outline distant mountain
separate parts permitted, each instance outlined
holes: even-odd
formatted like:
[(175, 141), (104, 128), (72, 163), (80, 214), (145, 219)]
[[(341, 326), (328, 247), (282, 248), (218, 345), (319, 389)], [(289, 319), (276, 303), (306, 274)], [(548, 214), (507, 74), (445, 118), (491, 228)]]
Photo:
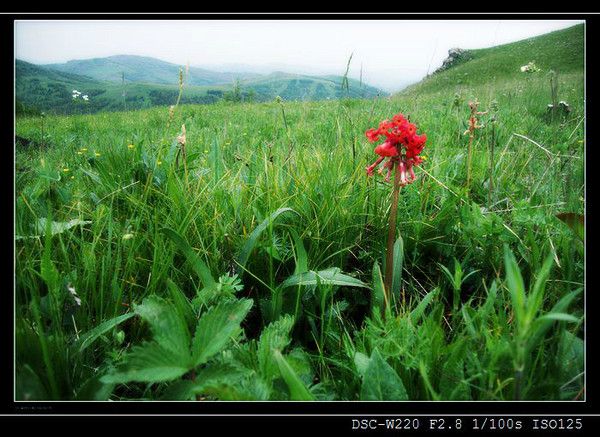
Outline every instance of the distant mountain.
[[(20, 60), (16, 60), (16, 95), (18, 107), (58, 113), (72, 113), (139, 109), (153, 106), (174, 104), (179, 93), (179, 67), (156, 59), (133, 56), (114, 56), (109, 58), (68, 62), (64, 64), (36, 65)], [(299, 75), (279, 72), (266, 75), (251, 73), (224, 73), (190, 67), (181, 100), (181, 104), (201, 104), (214, 103), (221, 100), (242, 101), (267, 101), (279, 96), (287, 100), (314, 100), (335, 99), (343, 97), (360, 98), (369, 98), (387, 93), (353, 79), (348, 80), (348, 89), (342, 87), (343, 78), (339, 76), (317, 76)], [(88, 95), (89, 102), (73, 101), (71, 92), (75, 89)], [(124, 72), (125, 82), (121, 80)]]
[[(118, 55), (108, 57), (69, 61), (65, 63), (43, 65), (43, 67), (53, 70), (87, 76), (99, 80), (113, 82), (122, 82), (124, 76), (125, 83), (130, 82), (156, 84), (178, 84), (179, 78), (179, 72), (182, 66), (149, 57), (129, 55)], [(257, 78), (260, 74), (240, 72), (218, 72), (190, 66), (187, 76), (187, 85), (200, 86), (230, 84), (236, 79), (245, 80)]]

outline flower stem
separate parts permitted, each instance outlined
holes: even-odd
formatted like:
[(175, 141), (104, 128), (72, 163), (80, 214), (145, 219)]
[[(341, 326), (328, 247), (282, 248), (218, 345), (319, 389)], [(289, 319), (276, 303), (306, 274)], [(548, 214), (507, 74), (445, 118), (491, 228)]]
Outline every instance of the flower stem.
[(393, 169), (395, 169), (394, 184), (393, 195), (389, 221), (386, 260), (386, 270), (384, 283), (385, 289), (385, 303), (386, 309), (389, 308), (392, 291), (393, 269), (394, 264), (393, 253), (395, 239), (397, 214), (400, 186), (400, 176), (399, 161), (395, 160), (393, 164)]
[(470, 189), (471, 176), (472, 158), (472, 154), (473, 140), (474, 136), (472, 132), (469, 138), (468, 148), (467, 165), (467, 182), (466, 180), (467, 193)]

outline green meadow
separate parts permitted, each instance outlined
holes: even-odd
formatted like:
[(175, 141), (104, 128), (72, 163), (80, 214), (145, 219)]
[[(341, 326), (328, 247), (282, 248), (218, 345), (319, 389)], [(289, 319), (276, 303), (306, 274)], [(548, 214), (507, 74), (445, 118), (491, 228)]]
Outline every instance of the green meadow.
[[(214, 103), (84, 115), (18, 117), (15, 160), (16, 400), (585, 400), (584, 289), (585, 139), (583, 25), (517, 43), (471, 52), (472, 57), (391, 97), (304, 102)], [(391, 303), (386, 307), (383, 297), (383, 277), (392, 187), (380, 174), (367, 178), (365, 168), (377, 158), (364, 132), (401, 111), (427, 136), (423, 162), (415, 171), (418, 180), (400, 190)], [(481, 111), (469, 161), (469, 103), (477, 99)], [(534, 61), (540, 71), (525, 73), (520, 67)], [(177, 141), (184, 124), (186, 133), (185, 149)]]

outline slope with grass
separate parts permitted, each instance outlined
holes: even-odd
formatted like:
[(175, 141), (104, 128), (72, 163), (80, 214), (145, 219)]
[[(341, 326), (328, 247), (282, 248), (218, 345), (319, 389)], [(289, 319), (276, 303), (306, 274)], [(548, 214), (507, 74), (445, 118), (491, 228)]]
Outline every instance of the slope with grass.
[[(171, 105), (175, 103), (179, 94), (179, 66), (151, 58), (132, 56), (116, 56), (112, 57), (41, 66), (16, 60), (16, 97), (20, 104), (42, 111), (57, 113), (92, 113), (100, 111), (118, 111)], [(180, 103), (202, 104), (213, 103), (220, 100), (230, 100), (267, 101), (279, 96), (287, 100), (322, 100), (346, 97), (369, 98), (387, 93), (350, 78), (348, 90), (342, 87), (342, 77), (336, 76), (323, 77), (280, 73), (261, 75), (250, 73), (223, 73), (190, 67), (185, 80), (185, 92)], [(85, 105), (75, 105), (70, 94), (74, 88), (91, 97)]]
[(533, 61), (540, 68), (542, 74), (546, 74), (552, 70), (561, 75), (568, 75), (572, 74), (581, 75), (584, 67), (584, 25), (580, 24), (572, 27), (547, 34), (512, 43), (490, 48), (474, 50), (469, 50), (469, 59), (443, 72), (435, 73), (419, 83), (407, 88), (401, 94), (411, 94), (441, 92), (464, 89), (469, 87), (485, 85), (492, 87), (518, 83), (524, 80), (525, 74), (520, 71), (520, 67)]
[[(583, 323), (584, 251), (578, 224), (585, 205), (583, 70), (568, 69), (569, 56), (558, 57), (553, 43), (523, 54), (514, 62), (489, 49), (495, 63), (511, 62), (506, 75), (478, 79), (466, 86), (432, 86), (468, 66), (468, 62), (428, 79), (408, 93), (388, 98), (307, 102), (219, 103), (177, 106), (171, 117), (167, 108), (89, 115), (45, 117), (43, 134), (37, 116), (17, 119), (17, 134), (40, 145), (16, 150), (16, 352), (18, 399), (341, 400), (581, 400), (584, 396)], [(401, 190), (392, 307), (382, 312), (382, 277), (391, 188), (380, 176), (367, 179), (364, 168), (376, 158), (363, 132), (399, 112), (406, 113), (428, 138), (417, 181)], [(546, 71), (525, 76), (511, 73), (521, 62), (535, 60), (543, 70), (546, 56), (559, 58), (559, 99), (569, 101), (571, 112), (547, 114), (550, 92)], [(466, 189), (469, 101), (478, 98), (484, 114), (474, 137), (470, 189)], [(187, 126), (186, 154), (177, 151), (181, 124)]]

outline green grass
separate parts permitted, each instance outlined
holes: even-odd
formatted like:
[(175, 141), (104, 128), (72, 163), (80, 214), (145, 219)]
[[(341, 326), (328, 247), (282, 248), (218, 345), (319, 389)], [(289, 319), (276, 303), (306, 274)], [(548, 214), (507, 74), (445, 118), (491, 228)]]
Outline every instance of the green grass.
[[(545, 72), (517, 75), (457, 88), (432, 88), (384, 99), (282, 103), (275, 102), (177, 107), (172, 122), (165, 107), (131, 112), (45, 117), (43, 140), (40, 117), (19, 118), (16, 134), (34, 141), (29, 149), (19, 148), (16, 157), (16, 204), (17, 398), (22, 399), (98, 399), (443, 400), (583, 399), (583, 246), (576, 233), (554, 215), (561, 212), (584, 213), (583, 71), (564, 69), (559, 76), (559, 98), (570, 103), (571, 113), (550, 118), (546, 110), (551, 91)], [(417, 171), (418, 180), (401, 191), (398, 230), (403, 240), (403, 271), (392, 309), (382, 316), (378, 303), (385, 253), (391, 187), (379, 177), (367, 179), (364, 168), (376, 158), (363, 132), (401, 110), (428, 136), (424, 164)], [(471, 190), (465, 190), (468, 100), (480, 98), (484, 127), (475, 134)], [(183, 123), (187, 131), (187, 161), (175, 165), (176, 138)], [(68, 287), (74, 288), (82, 303), (78, 307)], [(543, 69), (542, 57), (534, 58)]]
[[(160, 61), (149, 59), (160, 64), (146, 70), (143, 62), (127, 66), (128, 77), (124, 84), (114, 79), (118, 70), (112, 63), (105, 63), (109, 58), (98, 59), (103, 62), (96, 68), (87, 61), (81, 61), (88, 71), (81, 67), (66, 71), (60, 71), (16, 60), (16, 100), (28, 112), (43, 111), (55, 114), (89, 114), (101, 111), (118, 111), (148, 108), (155, 106), (168, 106), (174, 103), (179, 93), (179, 67), (173, 64), (162, 65)], [(260, 101), (271, 100), (278, 96), (288, 100), (324, 100), (344, 97), (369, 98), (386, 93), (356, 80), (350, 79), (351, 88), (348, 92), (342, 88), (342, 76), (313, 76), (276, 73), (264, 76), (252, 75), (239, 82), (240, 89), (236, 97), (234, 93), (234, 76), (191, 68), (181, 103), (194, 104), (209, 104), (224, 100)], [(88, 95), (89, 101), (73, 101), (71, 93), (74, 89)], [(172, 75), (168, 83), (165, 77), (170, 71)], [(139, 72), (137, 77), (129, 70)], [(208, 74), (207, 79), (202, 78)]]

